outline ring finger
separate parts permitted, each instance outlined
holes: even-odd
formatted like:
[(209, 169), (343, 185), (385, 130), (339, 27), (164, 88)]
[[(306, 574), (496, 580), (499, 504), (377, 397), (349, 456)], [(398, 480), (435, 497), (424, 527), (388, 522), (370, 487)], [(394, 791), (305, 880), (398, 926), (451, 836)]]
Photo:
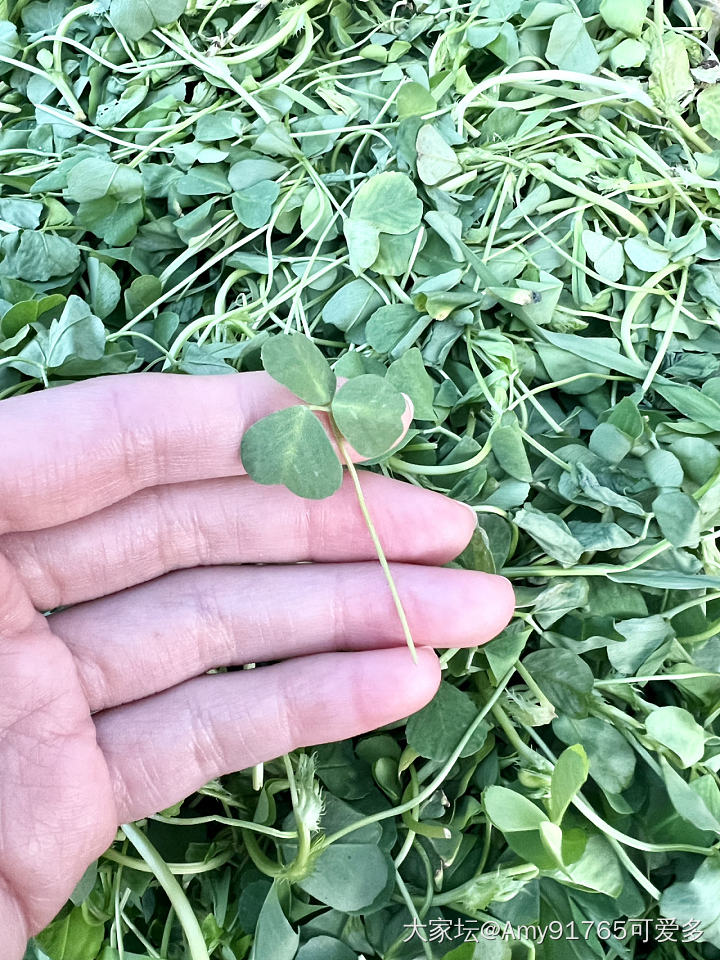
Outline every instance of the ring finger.
[[(204, 568), (173, 573), (147, 584), (57, 613), (49, 618), (51, 629), (67, 644), (76, 659), (80, 679), (93, 712), (146, 697), (215, 668), (341, 650), (363, 650), (402, 645), (405, 638), (386, 582), (378, 563), (363, 563)], [(416, 644), (449, 647), (483, 644), (507, 624), (513, 608), (512, 589), (506, 579), (470, 571), (393, 563), (392, 570)]]

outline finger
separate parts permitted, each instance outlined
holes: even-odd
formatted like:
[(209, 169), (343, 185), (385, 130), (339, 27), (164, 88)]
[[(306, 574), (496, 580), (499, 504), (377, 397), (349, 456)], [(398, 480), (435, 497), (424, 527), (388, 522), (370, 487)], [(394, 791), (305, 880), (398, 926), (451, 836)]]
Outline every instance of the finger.
[[(0, 459), (0, 532), (38, 529), (59, 524), (90, 514), (145, 488), (176, 482), (242, 475), (244, 471), (239, 456), (241, 436), (250, 424), (270, 413), (299, 402), (296, 397), (261, 371), (232, 376), (191, 376), (145, 373), (128, 376), (108, 376), (7, 400), (0, 404), (0, 435), (3, 439), (3, 455)], [(409, 409), (403, 419), (407, 430)]]
[[(64, 640), (76, 659), (80, 680), (93, 712), (149, 696), (214, 668), (341, 650), (366, 650), (402, 645), (406, 641), (383, 573), (377, 562), (249, 568), (212, 568), (178, 572), (116, 595), (74, 607), (48, 618), (52, 631)], [(472, 571), (392, 564), (392, 574), (401, 596), (415, 643), (420, 646), (462, 647), (485, 643), (506, 626), (513, 611), (513, 590), (506, 579)]]
[[(229, 478), (174, 485), (142, 491), (95, 514), (65, 525), (31, 533), (8, 534), (0, 538), (0, 551), (13, 563), (36, 607), (46, 610), (103, 596), (181, 568), (222, 564), (370, 560), (377, 556), (348, 476), (340, 490), (331, 497), (320, 501), (304, 501), (283, 488), (259, 486), (246, 478)], [(474, 515), (464, 506), (431, 491), (366, 472), (360, 481), (388, 558), (407, 562), (440, 564), (448, 562), (466, 546), (475, 524)]]
[(399, 719), (421, 708), (434, 695), (440, 680), (439, 662), (431, 650), (421, 647), (415, 666), (407, 649), (320, 654), (254, 670), (197, 678), (151, 698), (95, 715), (98, 741), (105, 755), (112, 778), (120, 823), (142, 818), (175, 803), (214, 778), (271, 759), (302, 746), (346, 739)]

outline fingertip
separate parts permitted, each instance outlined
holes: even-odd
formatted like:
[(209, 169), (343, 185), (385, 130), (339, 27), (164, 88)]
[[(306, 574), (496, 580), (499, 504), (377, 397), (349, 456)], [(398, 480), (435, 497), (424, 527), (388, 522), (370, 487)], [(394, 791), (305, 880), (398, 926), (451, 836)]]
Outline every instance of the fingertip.
[(487, 632), (487, 637), (484, 642), (489, 642), (505, 629), (511, 621), (515, 608), (516, 602), (513, 585), (506, 577), (498, 575), (489, 576), (492, 601), (488, 606), (487, 620), (486, 624)]
[(441, 680), (441, 667), (439, 659), (432, 647), (424, 646), (416, 649), (417, 659), (415, 666), (417, 670), (417, 695), (419, 706), (415, 709), (419, 709), (434, 697), (439, 687)]
[(464, 538), (463, 545), (458, 552), (459, 553), (467, 547), (477, 527), (477, 515), (473, 507), (466, 503), (461, 501), (452, 501), (459, 507), (463, 508), (462, 516), (458, 521), (462, 529)]
[(499, 587), (506, 605), (507, 621), (509, 622), (515, 609), (516, 599), (513, 585), (508, 578), (497, 574), (496, 578), (499, 582)]
[[(416, 661), (412, 656), (410, 649), (406, 646), (375, 651), (362, 655), (372, 658), (371, 674), (368, 678), (368, 687), (372, 686), (373, 695), (383, 702), (383, 709), (376, 712), (377, 721), (385, 723), (394, 721), (417, 711), (432, 699), (440, 684), (441, 672), (439, 660), (432, 647), (420, 647), (416, 649)], [(380, 721), (380, 712), (386, 713), (386, 718)]]

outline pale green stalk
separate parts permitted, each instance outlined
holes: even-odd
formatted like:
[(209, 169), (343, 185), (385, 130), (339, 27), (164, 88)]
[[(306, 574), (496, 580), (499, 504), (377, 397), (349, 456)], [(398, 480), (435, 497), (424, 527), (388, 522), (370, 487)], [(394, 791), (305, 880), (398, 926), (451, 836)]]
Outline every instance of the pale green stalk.
[(184, 891), (164, 860), (142, 831), (134, 824), (124, 824), (122, 830), (151, 869), (161, 887), (164, 889), (173, 907), (186, 938), (189, 954), (189, 960), (210, 960), (205, 940), (196, 916)]

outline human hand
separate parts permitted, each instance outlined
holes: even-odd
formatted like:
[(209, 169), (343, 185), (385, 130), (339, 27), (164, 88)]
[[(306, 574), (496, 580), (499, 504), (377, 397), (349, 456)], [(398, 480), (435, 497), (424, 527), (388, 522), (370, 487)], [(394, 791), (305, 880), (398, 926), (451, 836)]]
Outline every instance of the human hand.
[[(506, 579), (440, 567), (464, 549), (474, 525), (469, 510), (437, 494), (365, 472), (363, 488), (419, 647), (418, 666), (412, 664), (392, 600), (350, 485), (325, 501), (303, 501), (281, 487), (256, 486), (244, 474), (238, 455), (243, 428), (296, 399), (261, 372), (235, 376), (197, 377), (151, 374), (103, 378), (4, 401), (0, 406), (0, 923), (8, 960), (22, 957), (27, 939), (54, 918), (90, 862), (110, 846), (118, 825), (163, 809), (220, 775), (271, 759), (300, 746), (344, 739), (407, 716), (430, 700), (439, 683), (439, 664), (430, 646), (476, 645), (494, 636), (510, 618), (514, 597)], [(204, 675), (209, 669), (258, 661), (283, 661), (251, 671)], [(45, 618), (40, 611), (66, 608)]]

